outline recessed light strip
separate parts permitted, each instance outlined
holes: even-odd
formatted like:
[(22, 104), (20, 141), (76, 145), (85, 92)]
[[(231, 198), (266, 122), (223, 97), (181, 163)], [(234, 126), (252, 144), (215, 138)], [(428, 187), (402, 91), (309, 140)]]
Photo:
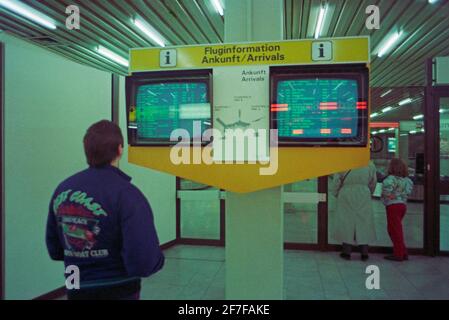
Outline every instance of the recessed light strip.
[(224, 10), (219, 0), (212, 0), (212, 3), (216, 10), (220, 15), (221, 16), (225, 15), (224, 14)]
[(106, 48), (102, 46), (98, 46), (97, 51), (97, 52), (111, 60), (117, 63), (126, 67), (130, 66), (129, 65), (129, 61), (124, 58), (118, 55)]
[(378, 57), (381, 57), (385, 55), (393, 46), (400, 38), (401, 34), (402, 36), (402, 31), (398, 32), (396, 32), (390, 36), (390, 37), (386, 42), (383, 47), (379, 50), (378, 55)]
[(53, 30), (57, 28), (54, 20), (31, 7), (25, 4), (15, 0), (0, 0), (0, 6), (7, 8), (7, 9), (16, 13), (45, 27)]
[(381, 113), (386, 113), (394, 109), (392, 108), (394, 107), (389, 106), (387, 107), (386, 107), (381, 110), (383, 112)]
[(329, 5), (325, 4), (320, 7), (320, 9), (319, 14), (315, 30), (315, 36), (314, 34), (315, 39), (318, 39), (322, 31), (328, 7), (328, 6)]
[(166, 47), (163, 39), (162, 38), (152, 26), (142, 19), (138, 18), (136, 18), (133, 22), (136, 27), (137, 27), (144, 33), (154, 42), (158, 45), (162, 47)]
[(398, 104), (399, 106), (403, 106), (404, 105), (409, 104), (414, 101), (413, 100), (412, 98), (407, 98), (403, 100), (401, 100)]
[(390, 89), (380, 95), (381, 99), (382, 98), (386, 96), (394, 90)]

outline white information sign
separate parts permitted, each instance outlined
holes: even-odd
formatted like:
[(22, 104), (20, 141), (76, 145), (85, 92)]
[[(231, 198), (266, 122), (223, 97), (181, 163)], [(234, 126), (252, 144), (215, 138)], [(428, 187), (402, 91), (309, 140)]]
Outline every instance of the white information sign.
[(269, 66), (237, 66), (235, 67), (214, 67), (213, 84), (214, 89), (213, 104), (213, 127), (221, 133), (221, 137), (214, 137), (214, 161), (236, 162), (269, 161)]

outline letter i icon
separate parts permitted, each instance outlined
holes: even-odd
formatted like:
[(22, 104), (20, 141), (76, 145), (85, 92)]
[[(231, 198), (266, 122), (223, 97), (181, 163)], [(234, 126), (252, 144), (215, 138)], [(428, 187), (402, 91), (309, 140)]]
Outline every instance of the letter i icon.
[(160, 67), (175, 67), (177, 63), (177, 54), (176, 49), (166, 49), (160, 51), (159, 61), (160, 63)]
[(165, 63), (166, 65), (170, 65), (170, 51), (167, 51), (165, 55), (165, 60), (166, 58)]
[(320, 44), (319, 47), (319, 58), (324, 58), (324, 44)]

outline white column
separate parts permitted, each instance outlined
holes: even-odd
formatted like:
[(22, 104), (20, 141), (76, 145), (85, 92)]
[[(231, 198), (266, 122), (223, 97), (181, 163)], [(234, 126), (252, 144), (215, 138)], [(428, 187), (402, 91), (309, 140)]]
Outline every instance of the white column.
[[(281, 198), (281, 186), (272, 189), (246, 194), (227, 193), (226, 206), (226, 299), (283, 299), (283, 218)], [(264, 41), (275, 41), (283, 39), (283, 0), (225, 0), (225, 42)]]

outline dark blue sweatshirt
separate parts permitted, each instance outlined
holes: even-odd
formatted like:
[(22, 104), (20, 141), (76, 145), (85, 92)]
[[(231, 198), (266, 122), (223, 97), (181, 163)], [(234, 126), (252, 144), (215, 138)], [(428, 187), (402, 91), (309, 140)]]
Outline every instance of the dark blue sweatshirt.
[(121, 289), (127, 287), (136, 289), (140, 288), (140, 277), (147, 277), (161, 269), (164, 263), (164, 257), (160, 249), (157, 234), (154, 226), (152, 210), (144, 195), (130, 182), (131, 178), (115, 167), (109, 165), (97, 168), (91, 167), (72, 176), (61, 183), (55, 191), (50, 203), (46, 234), (46, 244), (51, 258), (55, 260), (64, 260), (65, 266), (74, 265), (79, 266), (80, 274), (81, 291), (93, 291), (102, 288), (109, 292), (115, 288)]

